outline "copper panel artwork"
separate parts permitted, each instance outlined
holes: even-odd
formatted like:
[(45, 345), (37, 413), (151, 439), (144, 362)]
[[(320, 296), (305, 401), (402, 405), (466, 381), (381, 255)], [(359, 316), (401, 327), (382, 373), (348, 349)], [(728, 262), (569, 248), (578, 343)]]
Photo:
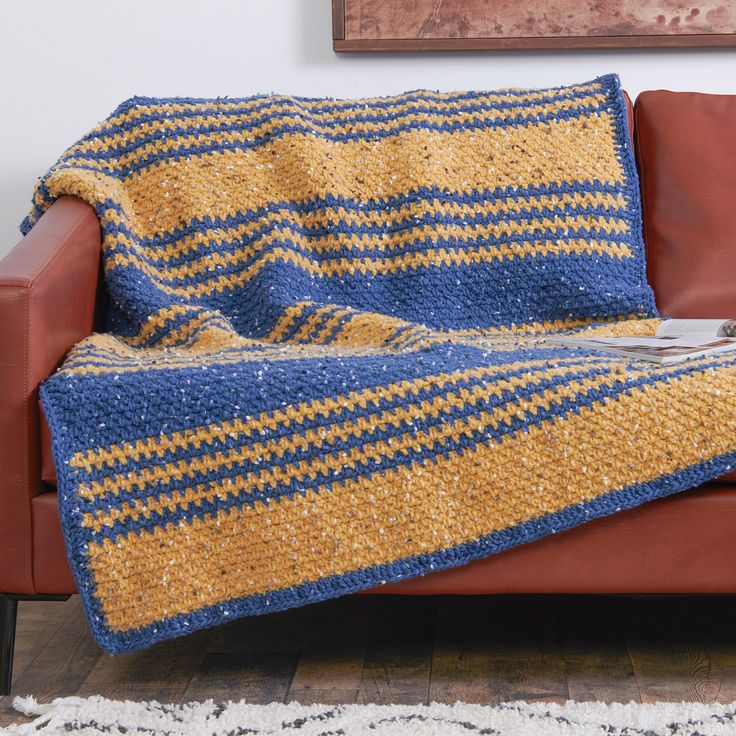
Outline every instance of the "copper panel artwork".
[(515, 48), (553, 48), (736, 45), (736, 3), (730, 0), (560, 0), (333, 0), (333, 35), (335, 51), (382, 51), (469, 50)]

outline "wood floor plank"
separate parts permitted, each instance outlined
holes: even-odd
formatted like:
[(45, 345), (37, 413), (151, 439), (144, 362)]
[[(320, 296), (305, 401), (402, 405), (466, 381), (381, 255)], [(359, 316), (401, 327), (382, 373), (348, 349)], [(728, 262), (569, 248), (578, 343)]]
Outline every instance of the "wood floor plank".
[(164, 703), (176, 703), (180, 702), (193, 676), (202, 662), (212, 635), (212, 631), (202, 631), (187, 637), (170, 640), (141, 651), (116, 655), (102, 654), (77, 692), (82, 697), (99, 694), (112, 699), (153, 700)]
[[(282, 651), (300, 651), (315, 635), (315, 619), (324, 616), (323, 609), (317, 604), (260, 616), (245, 617), (216, 628), (208, 647), (209, 652), (257, 652), (270, 651), (274, 649)], [(323, 606), (329, 607), (331, 603), (327, 603)]]
[(20, 677), (38, 654), (41, 648), (46, 645), (51, 638), (76, 609), (74, 601), (71, 597), (68, 601), (22, 601), (18, 603), (14, 665), (13, 671), (14, 681)]
[(288, 696), (288, 700), (307, 704), (320, 703), (329, 704), (357, 702), (361, 686), (365, 655), (366, 632), (375, 602), (373, 597), (363, 596), (352, 596), (321, 604), (316, 612), (313, 626), (314, 634), (301, 653)]
[(702, 604), (692, 598), (619, 599), (617, 608), (636, 678), (642, 702), (655, 702), (664, 700), (713, 702), (719, 695), (723, 687), (719, 675), (713, 667), (710, 655), (705, 646), (704, 633), (697, 607)]
[(188, 686), (182, 695), (182, 702), (199, 701), (211, 698), (218, 702), (243, 699), (249, 702), (265, 704), (285, 701), (298, 659), (298, 652), (211, 652), (206, 654)]
[(564, 702), (569, 696), (565, 675), (565, 668), (555, 631), (550, 599), (543, 597), (469, 597), (441, 598), (438, 609), (430, 689), (430, 700), (441, 702), (493, 703), (517, 700)]
[(357, 701), (363, 703), (390, 704), (407, 704), (428, 703), (436, 609), (435, 600), (421, 597), (401, 596), (377, 596), (366, 644), (365, 659)]
[(633, 667), (621, 629), (613, 607), (613, 599), (587, 596), (559, 597), (556, 603), (556, 620), (569, 694), (571, 698), (582, 701), (589, 700), (609, 702), (640, 702), (640, 696)]
[(709, 656), (713, 676), (718, 682), (713, 699), (719, 702), (727, 703), (736, 701), (736, 637), (733, 624), (736, 619), (736, 596), (714, 596), (706, 598), (696, 599), (691, 602), (691, 606), (696, 608), (698, 612), (697, 625), (702, 637), (704, 647)]

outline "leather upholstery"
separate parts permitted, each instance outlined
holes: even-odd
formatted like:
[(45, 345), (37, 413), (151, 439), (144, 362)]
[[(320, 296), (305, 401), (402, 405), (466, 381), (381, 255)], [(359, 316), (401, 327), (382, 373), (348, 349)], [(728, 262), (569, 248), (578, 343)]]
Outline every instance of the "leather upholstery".
[(67, 594), (76, 592), (76, 588), (67, 559), (59, 515), (57, 493), (49, 492), (34, 497), (32, 501), (33, 523), (33, 571), (36, 590), (45, 594)]
[(733, 276), (736, 271), (736, 218), (734, 214), (736, 195), (736, 148), (733, 143), (736, 124), (736, 96), (652, 91), (642, 93), (637, 99), (635, 109), (637, 151), (644, 206), (644, 223), (649, 279), (654, 289), (660, 312), (669, 317), (736, 317), (736, 293)]
[(80, 200), (65, 198), (53, 206), (30, 233), (0, 264), (0, 438), (0, 498), (3, 506), (0, 515), (0, 591), (29, 594), (35, 592), (33, 576), (31, 499), (41, 491), (39, 433), (38, 385), (55, 369), (71, 346), (91, 331), (99, 262), (100, 236), (98, 223), (92, 208)]
[[(454, 569), (366, 591), (372, 593), (403, 594), (586, 593), (614, 594), (633, 593), (736, 593), (736, 547), (733, 530), (736, 513), (736, 486), (709, 485), (647, 504), (511, 550)], [(34, 569), (37, 585), (44, 593), (70, 594), (76, 590), (65, 556), (55, 492), (33, 498), (34, 530)]]
[[(39, 425), (36, 386), (53, 370), (70, 346), (105, 318), (99, 283), (99, 229), (91, 207), (66, 197), (55, 204), (18, 248), (0, 266), (0, 458), (0, 590), (21, 593), (71, 593), (75, 590), (62, 539), (56, 493), (40, 481), (55, 482), (48, 429)], [(732, 532), (736, 515), (736, 485), (710, 484), (451, 570), (380, 588), (373, 593), (458, 594), (557, 592), (632, 593), (736, 592), (736, 548)], [(727, 217), (736, 187), (736, 167), (729, 167), (730, 142), (726, 122), (736, 120), (736, 97), (649, 92), (641, 95), (635, 107), (637, 148), (643, 187), (645, 233), (652, 281), (660, 309), (673, 316), (707, 316), (736, 315), (736, 290), (728, 283), (736, 258), (733, 246), (736, 224)], [(38, 444), (45, 446), (42, 474)], [(698, 150), (698, 165), (691, 164), (694, 150)]]

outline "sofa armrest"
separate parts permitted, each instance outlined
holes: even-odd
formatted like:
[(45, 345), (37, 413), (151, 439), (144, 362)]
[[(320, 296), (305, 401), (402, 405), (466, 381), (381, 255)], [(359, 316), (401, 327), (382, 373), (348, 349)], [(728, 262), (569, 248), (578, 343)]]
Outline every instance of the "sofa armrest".
[(32, 571), (31, 498), (42, 491), (41, 474), (38, 387), (57, 367), (71, 346), (92, 332), (100, 267), (100, 228), (93, 208), (79, 199), (64, 196), (53, 204), (28, 234), (0, 263), (0, 592), (31, 594), (35, 592)]

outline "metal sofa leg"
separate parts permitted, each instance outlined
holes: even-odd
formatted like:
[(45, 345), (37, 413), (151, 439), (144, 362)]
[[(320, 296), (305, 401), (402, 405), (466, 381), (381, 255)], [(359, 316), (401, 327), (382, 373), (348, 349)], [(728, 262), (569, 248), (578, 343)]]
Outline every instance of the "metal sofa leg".
[(7, 595), (0, 595), (0, 685), (2, 689), (2, 695), (9, 695), (11, 689), (13, 660), (17, 612), (17, 599)]
[(4, 594), (0, 593), (0, 686), (2, 690), (1, 695), (9, 695), (11, 690), (14, 647), (16, 630), (17, 606), (19, 601), (66, 601), (70, 595), (34, 595)]

